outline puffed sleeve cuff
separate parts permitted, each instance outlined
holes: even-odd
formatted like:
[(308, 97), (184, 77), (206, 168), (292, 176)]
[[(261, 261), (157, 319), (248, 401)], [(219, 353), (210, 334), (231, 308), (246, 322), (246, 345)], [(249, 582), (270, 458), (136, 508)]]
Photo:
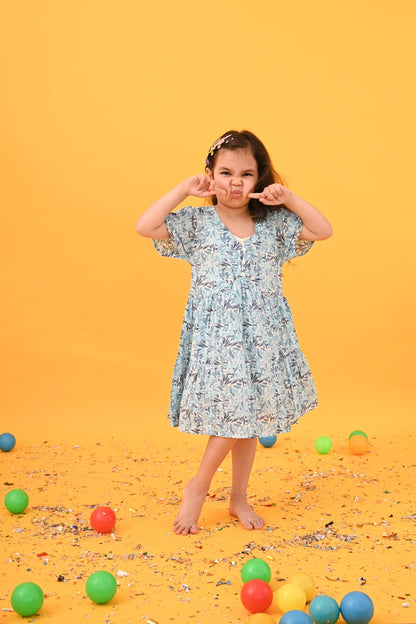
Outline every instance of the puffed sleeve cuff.
[(165, 222), (168, 233), (168, 238), (156, 238), (152, 240), (155, 248), (162, 256), (186, 260), (190, 260), (193, 254), (195, 246), (197, 233), (196, 230), (196, 213), (194, 208), (190, 207), (185, 207), (168, 215)]

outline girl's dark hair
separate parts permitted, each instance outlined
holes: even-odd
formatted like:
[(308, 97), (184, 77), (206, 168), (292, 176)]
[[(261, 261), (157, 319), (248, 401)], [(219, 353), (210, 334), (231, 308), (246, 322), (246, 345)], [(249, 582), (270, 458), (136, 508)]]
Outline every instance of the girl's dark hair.
[[(246, 149), (250, 150), (257, 164), (258, 174), (258, 181), (253, 192), (261, 192), (268, 185), (275, 183), (286, 185), (283, 179), (274, 168), (270, 157), (263, 143), (251, 132), (246, 130), (240, 131), (231, 130), (226, 132), (211, 146), (205, 163), (208, 168), (213, 171), (218, 153), (222, 149), (236, 150), (237, 149)], [(269, 208), (275, 209), (275, 207), (266, 206), (256, 199), (250, 199), (249, 204), (249, 210), (254, 220), (263, 220)], [(213, 196), (213, 203), (217, 204), (217, 198)]]

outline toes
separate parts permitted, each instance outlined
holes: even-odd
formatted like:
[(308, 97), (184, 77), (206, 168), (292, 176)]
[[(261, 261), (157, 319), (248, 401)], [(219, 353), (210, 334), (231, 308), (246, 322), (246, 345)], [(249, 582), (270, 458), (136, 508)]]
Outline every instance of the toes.
[(260, 518), (253, 523), (253, 528), (256, 529), (261, 529), (264, 525), (265, 523), (263, 519), (261, 518)]
[(240, 522), (245, 529), (248, 530), (257, 530), (262, 528), (265, 524), (265, 522), (263, 518), (259, 516), (255, 517), (250, 517), (246, 518), (242, 515), (241, 517), (237, 516), (239, 518)]
[(174, 532), (178, 535), (183, 535), (194, 534), (198, 533), (198, 528), (196, 524), (188, 524), (183, 522), (177, 521), (175, 521), (173, 527)]
[(176, 520), (173, 525), (173, 529), (176, 534), (181, 534), (186, 528), (186, 524), (180, 521)]

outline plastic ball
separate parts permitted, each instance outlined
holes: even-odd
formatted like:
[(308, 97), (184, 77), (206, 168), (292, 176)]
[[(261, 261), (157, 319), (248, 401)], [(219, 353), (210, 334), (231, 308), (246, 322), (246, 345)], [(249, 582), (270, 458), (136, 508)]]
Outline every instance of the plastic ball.
[(117, 589), (117, 582), (114, 576), (110, 573), (106, 571), (96, 571), (90, 575), (86, 582), (86, 592), (89, 598), (94, 602), (98, 604), (103, 604), (108, 602), (115, 596)]
[(90, 522), (93, 529), (100, 533), (108, 533), (112, 531), (116, 523), (116, 516), (114, 512), (111, 508), (107, 507), (97, 507), (92, 513), (90, 518)]
[(11, 451), (14, 448), (16, 441), (15, 437), (12, 434), (8, 433), (4, 433), (0, 435), (0, 450), (7, 452)]
[(315, 597), (311, 602), (309, 606), (309, 614), (315, 624), (335, 624), (339, 618), (340, 610), (338, 603), (331, 597), (326, 595), (321, 595)]
[(252, 613), (260, 613), (267, 610), (273, 602), (273, 592), (269, 584), (263, 580), (259, 579), (252, 579), (244, 584), (241, 590), (240, 596), (243, 606)]
[(15, 514), (19, 514), (23, 512), (27, 507), (29, 502), (29, 498), (26, 492), (20, 489), (13, 489), (8, 492), (5, 497), (4, 502), (6, 507), (11, 513)]
[(348, 444), (349, 449), (352, 454), (357, 455), (362, 455), (366, 453), (369, 447), (369, 443), (367, 438), (360, 435), (356, 435), (349, 439)]
[(301, 610), (292, 610), (286, 612), (281, 618), (279, 624), (313, 624), (313, 620), (311, 618), (308, 614)]
[(248, 621), (247, 619), (248, 624), (276, 624), (276, 622), (274, 618), (270, 615), (265, 613), (256, 613), (249, 616)]
[(272, 436), (268, 436), (260, 437), (259, 440), (260, 443), (263, 447), (268, 448), (273, 447), (277, 440), (277, 436), (275, 435), (270, 435)]
[(260, 579), (269, 584), (271, 577), (271, 571), (270, 567), (266, 562), (258, 558), (254, 558), (247, 561), (243, 566), (241, 570), (241, 576), (243, 583), (245, 583), (253, 579)]
[(316, 439), (314, 444), (316, 451), (320, 454), (328, 454), (332, 447), (332, 443), (330, 439), (325, 436), (321, 436)]
[(340, 606), (341, 615), (347, 624), (368, 624), (372, 618), (374, 613), (374, 606), (370, 597), (365, 593), (358, 591), (354, 591), (347, 594), (342, 600)]
[(350, 434), (348, 439), (352, 439), (351, 438), (356, 435), (361, 435), (368, 439), (368, 436), (363, 431), (359, 430), (355, 430)]
[(302, 572), (298, 572), (291, 576), (288, 580), (289, 583), (293, 583), (300, 586), (304, 590), (306, 597), (306, 602), (310, 602), (313, 598), (315, 596), (316, 590), (315, 582), (311, 576), (307, 574)]
[(304, 590), (299, 585), (288, 582), (278, 588), (276, 596), (277, 603), (280, 610), (285, 613), (292, 610), (301, 610), (305, 607), (306, 601), (306, 595)]
[(24, 582), (16, 587), (12, 593), (11, 602), (13, 608), (15, 612), (22, 616), (31, 616), (36, 614), (42, 606), (44, 601), (44, 595), (42, 589), (37, 584), (30, 582)]

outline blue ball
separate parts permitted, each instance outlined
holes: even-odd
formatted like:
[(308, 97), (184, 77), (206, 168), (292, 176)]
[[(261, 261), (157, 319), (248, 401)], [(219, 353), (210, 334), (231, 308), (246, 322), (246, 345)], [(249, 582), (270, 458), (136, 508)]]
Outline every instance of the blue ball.
[(335, 624), (339, 618), (340, 610), (338, 603), (331, 597), (326, 595), (319, 595), (312, 600), (309, 606), (309, 614), (315, 624)]
[(311, 618), (306, 612), (299, 610), (290, 610), (285, 613), (281, 618), (279, 624), (313, 624), (313, 620)]
[(259, 440), (260, 443), (263, 447), (268, 448), (273, 447), (277, 440), (277, 436), (275, 435), (271, 435), (273, 436), (268, 436), (260, 437)]
[(340, 604), (341, 614), (347, 624), (367, 624), (372, 619), (374, 612), (374, 606), (372, 601), (368, 595), (359, 591), (354, 591), (345, 595)]
[(8, 433), (4, 433), (0, 435), (0, 450), (7, 452), (8, 452), (14, 448), (16, 441), (15, 437), (12, 434)]

